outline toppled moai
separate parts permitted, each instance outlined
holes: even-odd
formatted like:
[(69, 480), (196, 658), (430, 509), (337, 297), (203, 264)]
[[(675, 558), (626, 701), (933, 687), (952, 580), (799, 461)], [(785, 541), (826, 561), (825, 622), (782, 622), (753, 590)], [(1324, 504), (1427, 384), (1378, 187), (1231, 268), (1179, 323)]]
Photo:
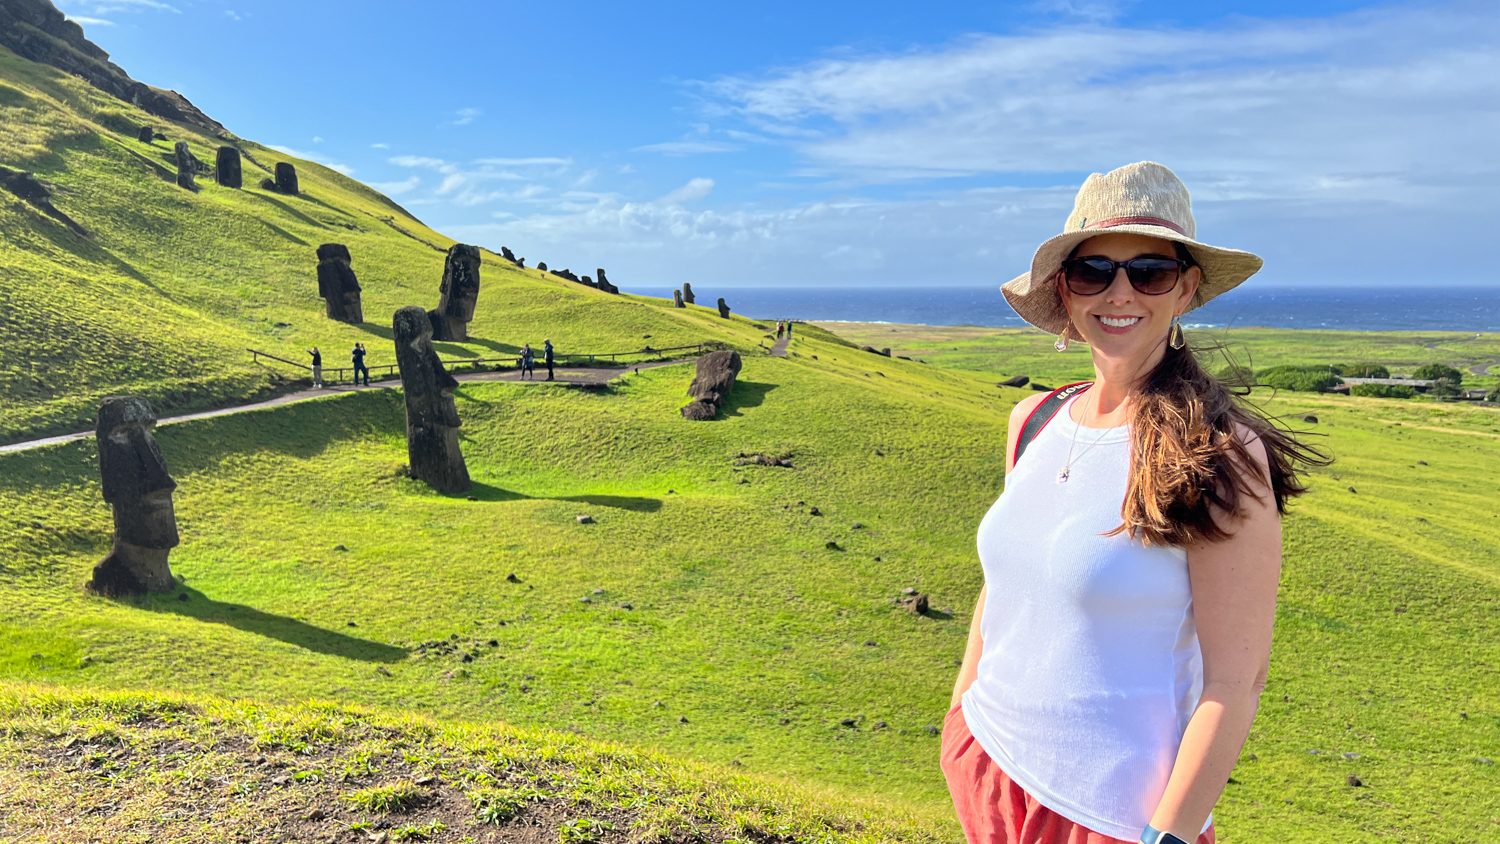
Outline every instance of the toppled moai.
[(684, 300), (683, 293), (679, 290), (674, 289), (673, 292), (674, 308), (685, 308), (686, 306)]
[(608, 281), (604, 268), (597, 268), (595, 277), (597, 282), (597, 286), (601, 291), (612, 294), (618, 294), (620, 290)]
[(335, 243), (319, 245), (316, 252), (319, 261), (317, 271), (319, 294), (325, 301), (327, 318), (351, 324), (363, 323), (361, 292), (361, 287), (351, 265), (351, 256), (347, 246)]
[(501, 251), (502, 256), (507, 260), (518, 266), (524, 266), (524, 259), (518, 259), (512, 251), (508, 247), (502, 246)]
[(299, 184), (295, 166), (288, 162), (278, 162), (275, 167), (275, 191), (294, 196), (299, 194)]
[(428, 312), (431, 321), (433, 338), (437, 340), (463, 342), (469, 340), (467, 326), (473, 319), (480, 287), (481, 254), (478, 247), (465, 244), (455, 244), (448, 250), (440, 291), (441, 296), (438, 308)]
[(567, 267), (558, 271), (552, 271), (552, 274), (570, 281), (576, 282), (580, 282), (579, 277), (571, 272)]
[(195, 179), (198, 169), (198, 161), (192, 154), (186, 142), (177, 142), (174, 147), (174, 156), (177, 169), (176, 182), (179, 187), (193, 191), (197, 190)]
[(67, 226), (77, 235), (88, 237), (89, 233), (69, 216), (55, 207), (51, 201), (51, 191), (33, 173), (0, 167), (0, 187)]
[(580, 278), (580, 283), (585, 286), (597, 289), (597, 284), (587, 275), (585, 275)]
[(471, 482), (459, 445), (458, 432), (461, 423), (452, 394), (459, 384), (445, 369), (432, 345), (433, 331), (428, 312), (419, 307), (409, 306), (396, 311), (393, 318), (393, 339), (404, 394), (410, 475), (445, 493), (460, 493), (469, 489)]
[(710, 420), (715, 418), (719, 409), (727, 399), (742, 368), (741, 356), (735, 350), (722, 350), (709, 353), (699, 358), (696, 365), (696, 374), (687, 392), (696, 399), (681, 409), (683, 417), (690, 420)]
[(133, 396), (106, 397), (100, 404), (96, 429), (103, 497), (113, 509), (114, 537), (111, 551), (94, 569), (88, 588), (98, 594), (110, 596), (138, 595), (153, 592), (169, 592), (176, 587), (168, 562), (169, 551), (180, 543), (172, 497), (176, 487), (152, 432), (158, 420), (147, 400)]
[(149, 126), (140, 126), (137, 133), (137, 138), (139, 142), (148, 144), (152, 142), (154, 133), (154, 129)]
[(688, 304), (695, 304), (695, 296), (689, 283), (684, 282), (682, 286), (682, 294), (684, 301)]
[(215, 178), (218, 185), (228, 188), (237, 189), (242, 188), (242, 168), (240, 151), (236, 148), (231, 146), (220, 146), (217, 151), (216, 157)]
[(723, 297), (719, 297), (717, 301), (717, 308), (720, 316), (724, 319), (730, 319), (730, 309)]

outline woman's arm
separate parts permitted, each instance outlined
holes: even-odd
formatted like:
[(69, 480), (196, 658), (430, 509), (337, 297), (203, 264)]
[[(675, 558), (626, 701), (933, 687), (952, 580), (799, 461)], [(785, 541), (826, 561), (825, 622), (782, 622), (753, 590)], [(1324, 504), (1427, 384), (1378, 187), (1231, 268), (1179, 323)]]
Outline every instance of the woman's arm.
[[(1266, 680), (1281, 563), (1281, 524), (1271, 493), (1262, 480), (1260, 498), (1245, 496), (1231, 536), (1222, 541), (1188, 548), (1188, 563), (1196, 624), (1203, 661), (1204, 685), (1199, 703), (1185, 731), (1168, 784), (1150, 825), (1189, 842), (1195, 841), (1224, 788), (1248, 736)], [(1246, 445), (1260, 467), (1262, 479), (1267, 477), (1264, 445), (1256, 438)]]

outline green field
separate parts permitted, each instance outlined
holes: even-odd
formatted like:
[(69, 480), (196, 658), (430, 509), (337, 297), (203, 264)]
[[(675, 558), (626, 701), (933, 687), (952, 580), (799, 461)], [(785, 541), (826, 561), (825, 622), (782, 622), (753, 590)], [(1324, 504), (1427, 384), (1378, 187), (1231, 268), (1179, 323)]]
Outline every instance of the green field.
[[(267, 804), (306, 810), (222, 748), (263, 741), (294, 770), (348, 768), (365, 749), (387, 761), (417, 743), (450, 793), (472, 780), (474, 734), (510, 736), (517, 775), (577, 744), (552, 792), (576, 821), (608, 809), (640, 840), (687, 840), (681, 828), (701, 823), (708, 840), (955, 840), (958, 835), (937, 765), (937, 737), (981, 577), (973, 547), (976, 523), (1001, 489), (1006, 415), (1030, 390), (996, 388), (997, 374), (1059, 380), (1087, 373), (1082, 352), (1057, 355), (1038, 334), (990, 337), (924, 334), (911, 362), (868, 354), (815, 327), (799, 332), (786, 359), (768, 357), (755, 322), (639, 297), (612, 296), (486, 258), (474, 344), (441, 344), (446, 358), (480, 357), (550, 335), (564, 353), (725, 341), (745, 355), (742, 377), (719, 421), (682, 420), (691, 363), (642, 371), (603, 390), (472, 382), (457, 391), (474, 497), (438, 495), (406, 477), (401, 393), (380, 389), (160, 428), (183, 538), (171, 564), (184, 583), (176, 594), (129, 602), (88, 597), (81, 588), (111, 540), (92, 441), (0, 455), (0, 789), (0, 840), (117, 840), (108, 813), (80, 811), (69, 830), (34, 821), (105, 802), (166, 824), (184, 778), (155, 762), (129, 767), (109, 746), (156, 759), (175, 740), (215, 800), (191, 807), (202, 828), (159, 827), (190, 841), (261, 837)], [(1500, 566), (1500, 417), (1492, 407), (1286, 393), (1263, 397), (1268, 412), (1297, 422), (1338, 457), (1286, 522), (1286, 560), (1271, 677), (1256, 727), (1217, 814), (1222, 841), (1487, 840), (1500, 834)], [(435, 305), (445, 240), (361, 185), (302, 161), (302, 199), (213, 187), (188, 195), (138, 161), (164, 152), (136, 144), (129, 127), (148, 118), (73, 81), (0, 51), (0, 119), (21, 130), (0, 139), (0, 166), (34, 168), (92, 237), (80, 240), (28, 205), (0, 203), (2, 437), (11, 440), (88, 426), (99, 396), (128, 390), (146, 395), (163, 411), (239, 402), (289, 385), (248, 360), (247, 345), (290, 357), (314, 342), (329, 350), (369, 341), (375, 365), (388, 361), (388, 313), (401, 304)], [(1429, 341), (1268, 331), (1243, 340), (1282, 362), (1451, 362), (1493, 351), (1494, 339)], [(351, 245), (370, 324), (348, 327), (322, 318), (311, 250), (328, 239)], [(82, 745), (109, 776), (59, 776), (37, 758)], [(369, 772), (312, 783), (340, 806), (386, 781)], [(930, 593), (936, 613), (914, 617), (892, 601), (905, 586)], [(790, 456), (794, 469), (737, 465), (755, 452)], [(603, 782), (609, 799), (590, 802), (577, 783)], [(207, 160), (210, 139), (172, 126)], [(402, 824), (440, 821), (434, 809), (403, 816)], [(478, 833), (454, 822), (435, 841)], [(279, 155), (241, 141), (264, 164)], [(372, 708), (360, 715), (308, 701)]]

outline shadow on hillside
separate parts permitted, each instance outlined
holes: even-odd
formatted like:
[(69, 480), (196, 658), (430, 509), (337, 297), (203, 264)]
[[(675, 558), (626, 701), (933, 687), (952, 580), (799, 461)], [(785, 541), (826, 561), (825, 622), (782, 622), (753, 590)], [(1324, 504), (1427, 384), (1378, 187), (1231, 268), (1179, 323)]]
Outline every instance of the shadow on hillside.
[(345, 393), (314, 401), (283, 405), (254, 413), (231, 414), (184, 425), (170, 425), (157, 428), (156, 436), (176, 477), (182, 478), (193, 473), (220, 467), (228, 455), (238, 453), (270, 452), (305, 459), (315, 457), (336, 443), (371, 436), (404, 436), (404, 401), (400, 393), (393, 390), (376, 390)]
[(259, 221), (279, 236), (305, 247), (311, 247), (310, 243), (280, 227), (264, 219), (260, 219)]
[(277, 207), (289, 215), (294, 217), (310, 226), (320, 229), (331, 229), (328, 225), (290, 206), (284, 201), (257, 190), (243, 190), (244, 196), (250, 196)]
[(726, 402), (721, 408), (717, 418), (721, 419), (741, 415), (739, 411), (743, 409), (757, 407), (762, 404), (767, 394), (779, 385), (769, 383), (738, 380), (734, 385)]
[[(348, 635), (337, 631), (327, 630), (293, 619), (264, 612), (243, 605), (214, 601), (196, 590), (180, 584), (174, 595), (155, 597), (134, 605), (147, 610), (170, 613), (208, 623), (224, 624), (249, 633), (278, 640), (318, 653), (369, 662), (391, 663), (406, 659), (405, 649)], [(181, 600), (180, 595), (186, 595), (188, 600)]]
[(482, 482), (475, 481), (467, 494), (481, 501), (554, 500), (588, 504), (594, 506), (628, 510), (636, 512), (658, 512), (662, 507), (662, 502), (657, 498), (595, 494), (568, 496), (530, 496)]

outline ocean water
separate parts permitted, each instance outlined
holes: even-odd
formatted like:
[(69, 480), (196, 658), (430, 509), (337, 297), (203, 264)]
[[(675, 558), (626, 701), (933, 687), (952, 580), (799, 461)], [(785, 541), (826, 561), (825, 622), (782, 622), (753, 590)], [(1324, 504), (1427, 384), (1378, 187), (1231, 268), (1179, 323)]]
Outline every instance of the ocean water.
[[(1187, 315), (1184, 323), (1190, 327), (1264, 327), (1374, 331), (1405, 330), (1500, 331), (1500, 284), (1491, 287), (1351, 288), (1302, 288), (1247, 285), (1227, 293)], [(714, 290), (707, 284), (695, 286), (698, 303), (711, 305), (721, 295), (735, 313), (762, 319), (907, 323), (937, 325), (1024, 326), (995, 287), (898, 288), (729, 288)], [(628, 292), (671, 299), (671, 289), (636, 289)]]

